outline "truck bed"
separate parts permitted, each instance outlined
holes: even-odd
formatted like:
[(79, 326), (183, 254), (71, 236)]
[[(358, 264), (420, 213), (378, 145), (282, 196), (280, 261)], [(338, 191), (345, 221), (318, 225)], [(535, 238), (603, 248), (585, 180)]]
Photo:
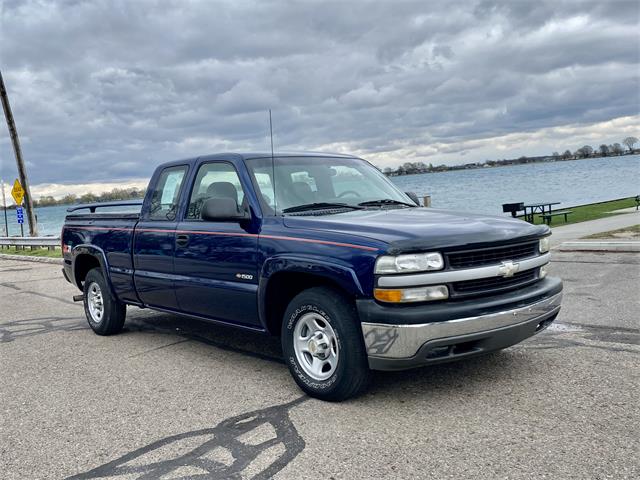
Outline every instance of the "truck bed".
[[(74, 248), (82, 250), (98, 249), (115, 291), (124, 301), (139, 303), (135, 290), (133, 274), (134, 273), (133, 248), (134, 231), (140, 217), (140, 212), (115, 212), (95, 213), (96, 209), (104, 207), (133, 207), (132, 202), (109, 202), (109, 204), (93, 204), (76, 206), (67, 210), (71, 213), (66, 216), (61, 236), (65, 250)], [(86, 209), (90, 211), (86, 213), (76, 213)], [(71, 258), (65, 257), (65, 262), (71, 262)]]

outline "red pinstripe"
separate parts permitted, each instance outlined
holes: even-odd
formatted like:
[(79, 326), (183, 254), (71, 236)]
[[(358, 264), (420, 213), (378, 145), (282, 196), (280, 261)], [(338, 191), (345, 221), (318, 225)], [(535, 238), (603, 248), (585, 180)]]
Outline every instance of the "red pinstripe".
[[(147, 228), (137, 228), (136, 231), (153, 232), (161, 233), (170, 232), (189, 234), (242, 237), (249, 237), (293, 241), (345, 247), (350, 248), (360, 249), (368, 251), (377, 251), (377, 248), (353, 244), (321, 240), (304, 238), (272, 235), (266, 235), (243, 233), (219, 232), (204, 231), (182, 230), (174, 230)], [(115, 231), (133, 231), (133, 228), (88, 227), (76, 226), (65, 226), (66, 229), (94, 230)]]

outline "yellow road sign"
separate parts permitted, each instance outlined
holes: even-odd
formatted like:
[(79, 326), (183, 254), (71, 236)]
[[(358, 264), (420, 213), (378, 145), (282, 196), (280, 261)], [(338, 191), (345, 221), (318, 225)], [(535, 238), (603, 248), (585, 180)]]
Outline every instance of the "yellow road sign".
[(24, 194), (25, 192), (18, 179), (16, 179), (12, 188), (11, 193), (16, 203), (16, 205), (21, 205), (23, 200)]

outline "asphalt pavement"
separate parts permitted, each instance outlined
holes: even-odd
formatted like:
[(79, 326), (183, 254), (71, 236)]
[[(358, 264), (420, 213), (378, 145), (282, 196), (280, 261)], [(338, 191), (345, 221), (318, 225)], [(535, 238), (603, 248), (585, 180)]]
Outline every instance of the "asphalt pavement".
[(554, 252), (552, 272), (565, 280), (565, 302), (555, 326), (519, 345), (481, 358), (404, 372), (376, 373), (374, 385), (366, 395), (340, 404), (322, 402), (302, 395), (280, 359), (279, 340), (146, 310), (130, 308), (124, 333), (111, 337), (96, 337), (87, 326), (81, 306), (70, 299), (77, 291), (62, 279), (59, 265), (0, 259), (0, 479), (268, 478), (289, 479), (440, 478), (640, 478), (638, 391), (640, 384), (640, 254), (585, 254)]

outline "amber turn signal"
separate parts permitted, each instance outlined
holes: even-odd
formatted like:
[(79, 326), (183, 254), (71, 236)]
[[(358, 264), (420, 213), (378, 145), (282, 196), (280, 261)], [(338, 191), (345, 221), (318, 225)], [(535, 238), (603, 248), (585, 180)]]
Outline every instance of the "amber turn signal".
[(378, 289), (374, 289), (374, 298), (380, 301), (390, 303), (398, 303), (402, 301), (403, 295), (401, 290)]
[(374, 289), (374, 298), (379, 301), (389, 303), (398, 303), (421, 302), (447, 299), (449, 296), (448, 288), (444, 285), (431, 286), (402, 289)]

